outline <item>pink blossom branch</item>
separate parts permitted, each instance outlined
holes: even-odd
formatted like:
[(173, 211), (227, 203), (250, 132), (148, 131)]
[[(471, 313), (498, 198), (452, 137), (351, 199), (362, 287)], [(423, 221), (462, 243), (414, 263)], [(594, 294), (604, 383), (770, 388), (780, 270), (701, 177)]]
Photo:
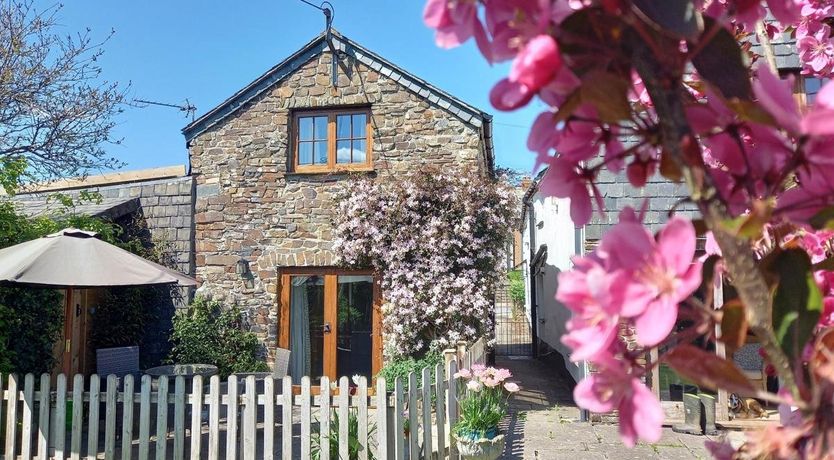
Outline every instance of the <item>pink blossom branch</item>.
[(700, 151), (684, 111), (682, 96), (684, 90), (681, 69), (671, 69), (660, 64), (651, 49), (637, 41), (633, 58), (636, 69), (646, 87), (658, 114), (660, 133), (663, 146), (682, 170), (692, 198), (698, 204), (707, 225), (712, 231), (723, 254), (724, 261), (729, 272), (733, 277), (734, 285), (744, 305), (750, 329), (760, 340), (785, 387), (790, 389), (796, 400), (800, 399), (796, 382), (789, 360), (778, 345), (772, 326), (772, 306), (769, 287), (758, 268), (754, 255), (747, 241), (727, 231), (721, 223), (731, 218), (725, 204), (713, 198), (718, 194), (705, 169)]

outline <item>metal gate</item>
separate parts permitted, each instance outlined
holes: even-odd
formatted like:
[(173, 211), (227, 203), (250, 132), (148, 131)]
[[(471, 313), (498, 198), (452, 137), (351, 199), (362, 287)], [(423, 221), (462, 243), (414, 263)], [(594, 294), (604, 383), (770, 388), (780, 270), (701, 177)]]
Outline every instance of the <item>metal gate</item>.
[(508, 284), (504, 284), (497, 289), (495, 299), (495, 308), (496, 356), (533, 356), (533, 350), (532, 335), (530, 321), (525, 312), (524, 305), (514, 305), (509, 294)]

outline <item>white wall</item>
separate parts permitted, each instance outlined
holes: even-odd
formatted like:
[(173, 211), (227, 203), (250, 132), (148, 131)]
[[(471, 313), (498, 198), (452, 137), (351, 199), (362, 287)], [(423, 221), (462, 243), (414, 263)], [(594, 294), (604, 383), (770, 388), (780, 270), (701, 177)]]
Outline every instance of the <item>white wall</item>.
[[(525, 284), (525, 299), (528, 316), (530, 316), (532, 298), (530, 288), (531, 252), (534, 257), (541, 246), (547, 245), (547, 255), (536, 283), (538, 303), (537, 315), (538, 319), (538, 337), (551, 348), (563, 356), (568, 371), (578, 382), (584, 375), (584, 364), (569, 362), (569, 350), (560, 340), (565, 331), (565, 324), (570, 316), (570, 311), (555, 300), (558, 272), (571, 269), (571, 259), (580, 249), (580, 231), (576, 229), (569, 215), (569, 200), (543, 196), (537, 192), (532, 198), (524, 223), (523, 237)], [(535, 241), (535, 248), (531, 251), (531, 240)], [(531, 222), (530, 213), (532, 213), (532, 236), (530, 229)]]

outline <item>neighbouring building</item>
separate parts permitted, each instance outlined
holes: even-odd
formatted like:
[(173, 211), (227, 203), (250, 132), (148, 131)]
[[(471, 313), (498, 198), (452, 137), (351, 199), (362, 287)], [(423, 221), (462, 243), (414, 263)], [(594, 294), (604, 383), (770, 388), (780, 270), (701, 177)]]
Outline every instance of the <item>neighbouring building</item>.
[[(104, 218), (137, 235), (148, 244), (156, 246), (164, 256), (164, 264), (190, 275), (194, 270), (193, 245), (193, 180), (183, 165), (135, 171), (118, 172), (75, 179), (32, 185), (10, 198), (19, 212), (29, 217), (52, 216), (69, 213)], [(65, 312), (76, 316), (67, 322), (73, 326), (69, 337), (61, 337), (58, 343), (62, 345), (69, 339), (69, 347), (56, 346), (56, 356), (67, 353), (70, 366), (69, 375), (77, 373), (88, 374), (96, 372), (95, 351), (90, 345), (89, 338), (103, 289), (74, 289), (72, 302), (79, 308)], [(170, 352), (169, 336), (174, 309), (187, 305), (192, 289), (180, 288), (171, 296), (163, 296), (157, 305), (147, 305), (153, 312), (153, 320), (147, 326), (140, 348), (140, 362), (146, 366), (158, 365)], [(55, 198), (58, 194), (72, 198), (75, 204), (68, 208)], [(96, 199), (86, 201), (80, 198), (81, 192), (94, 192)]]
[[(196, 187), (195, 216), (195, 274), (203, 284), (198, 292), (243, 309), (271, 358), (276, 347), (291, 349), (290, 374), (334, 377), (353, 374), (374, 375), (382, 364), (381, 297), (378, 281), (371, 272), (343, 270), (334, 265), (332, 216), (336, 207), (332, 192), (353, 175), (369, 175), (380, 181), (392, 181), (423, 164), (460, 167), (482, 174), (493, 174), (491, 115), (465, 103), (334, 31), (329, 44), (324, 33), (183, 129)], [(344, 308), (361, 317), (348, 326), (339, 321)]]

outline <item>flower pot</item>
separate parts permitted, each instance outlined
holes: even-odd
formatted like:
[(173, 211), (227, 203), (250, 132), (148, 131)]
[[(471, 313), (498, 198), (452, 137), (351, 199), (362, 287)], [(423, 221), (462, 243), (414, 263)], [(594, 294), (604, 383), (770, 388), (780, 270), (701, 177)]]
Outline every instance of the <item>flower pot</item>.
[(505, 436), (502, 434), (497, 434), (497, 429), (493, 429), (481, 436), (479, 434), (453, 434), (461, 458), (472, 460), (495, 460), (502, 456), (505, 444)]

